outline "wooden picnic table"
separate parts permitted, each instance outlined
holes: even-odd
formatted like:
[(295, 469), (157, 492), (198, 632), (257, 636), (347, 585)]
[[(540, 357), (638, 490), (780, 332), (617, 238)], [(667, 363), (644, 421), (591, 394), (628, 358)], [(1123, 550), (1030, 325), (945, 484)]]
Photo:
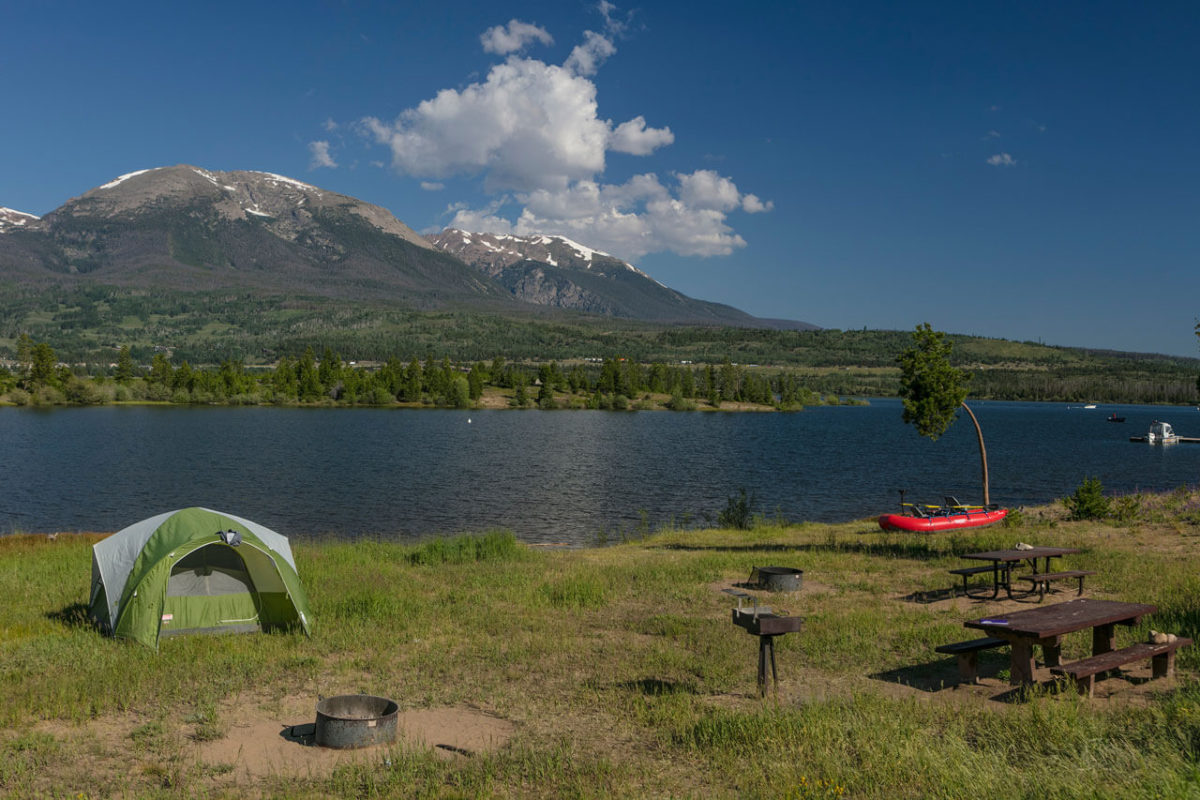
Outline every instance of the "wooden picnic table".
[(983, 630), (988, 636), (1005, 639), (1010, 643), (1011, 659), (1010, 684), (1032, 684), (1035, 664), (1033, 647), (1042, 645), (1045, 663), (1049, 667), (1060, 667), (1062, 637), (1066, 634), (1091, 628), (1093, 633), (1093, 656), (1115, 650), (1115, 625), (1136, 625), (1143, 617), (1156, 611), (1154, 605), (1082, 598), (1061, 603), (1008, 613), (1003, 613), (965, 622), (965, 627)]
[[(1012, 593), (1012, 568), (1022, 561), (1028, 561), (1034, 573), (1050, 572), (1050, 559), (1080, 552), (1079, 548), (1050, 547), (1036, 546), (1028, 549), (1010, 549), (964, 554), (963, 558), (975, 560), (992, 561), (992, 567), (994, 590), (990, 599), (997, 599), (1002, 586), (1010, 599), (1014, 599)], [(1044, 559), (1044, 570), (1038, 570), (1038, 558)]]

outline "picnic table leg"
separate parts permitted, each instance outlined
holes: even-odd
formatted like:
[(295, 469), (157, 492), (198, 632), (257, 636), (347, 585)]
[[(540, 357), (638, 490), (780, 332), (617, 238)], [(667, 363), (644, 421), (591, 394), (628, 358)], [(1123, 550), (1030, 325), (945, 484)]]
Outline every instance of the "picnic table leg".
[(1054, 637), (1051, 639), (1043, 640), (1042, 644), (1044, 660), (1047, 667), (1055, 667), (1061, 665), (1061, 637)]
[(1152, 677), (1157, 678), (1163, 678), (1174, 674), (1174, 668), (1175, 650), (1170, 650), (1165, 653), (1155, 655), (1152, 659)]
[(1010, 678), (1010, 685), (1030, 684), (1034, 682), (1033, 676), (1035, 667), (1033, 649), (1033, 643), (1027, 639), (1017, 638), (1011, 640), (1010, 651), (1011, 655)]
[(990, 597), (983, 595), (972, 595), (968, 588), (968, 576), (963, 574), (964, 595), (972, 599), (982, 600), (985, 599), (996, 600), (999, 596), (1000, 590), (1002, 583), (1000, 576), (999, 567), (1000, 562), (993, 562), (993, 592)]
[[(1012, 598), (1011, 563), (994, 562), (995, 572), (995, 580), (996, 584), (994, 593), (992, 599), (998, 598), (1001, 585), (1003, 585), (1008, 596), (1011, 600)], [(1003, 573), (1003, 578), (1000, 577)]]
[(1099, 655), (1103, 653), (1112, 652), (1115, 648), (1115, 624), (1107, 624), (1105, 625), (1099, 625), (1093, 628), (1093, 655)]

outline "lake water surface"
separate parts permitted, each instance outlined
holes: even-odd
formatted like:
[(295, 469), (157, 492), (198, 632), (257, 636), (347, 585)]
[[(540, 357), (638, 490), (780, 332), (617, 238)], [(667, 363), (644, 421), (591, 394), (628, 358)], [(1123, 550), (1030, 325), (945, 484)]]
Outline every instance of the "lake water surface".
[[(0, 409), (0, 531), (111, 531), (165, 510), (197, 504), (247, 517), (289, 536), (374, 536), (403, 539), (494, 528), (509, 528), (523, 541), (591, 545), (665, 523), (698, 524), (713, 518), (741, 487), (756, 497), (755, 510), (794, 521), (845, 521), (895, 510), (900, 487), (910, 500), (937, 501), (947, 493), (975, 503), (981, 499), (980, 466), (974, 428), (964, 414), (938, 442), (927, 441), (902, 422), (900, 401), (884, 399), (865, 407), (821, 407), (798, 413), (555, 412), (257, 408), (109, 407), (46, 410)], [(1200, 412), (1191, 407), (1105, 406), (1092, 410), (1058, 404), (972, 403), (984, 432), (989, 459), (992, 501), (1010, 506), (1043, 503), (1071, 494), (1086, 476), (1098, 476), (1108, 492), (1164, 490), (1200, 482), (1200, 443), (1157, 447), (1127, 441), (1163, 418), (1183, 436), (1200, 436)], [(1104, 421), (1113, 410), (1128, 418), (1124, 425)]]

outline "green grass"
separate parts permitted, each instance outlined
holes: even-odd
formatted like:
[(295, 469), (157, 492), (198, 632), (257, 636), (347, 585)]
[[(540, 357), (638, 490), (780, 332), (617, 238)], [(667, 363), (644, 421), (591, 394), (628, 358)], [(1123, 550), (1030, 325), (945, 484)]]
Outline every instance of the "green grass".
[[(316, 622), (312, 638), (284, 634), (166, 639), (157, 651), (97, 634), (85, 621), (92, 537), (17, 535), (0, 538), (0, 591), (13, 600), (0, 607), (0, 796), (169, 797), (555, 797), (1151, 798), (1200, 797), (1200, 647), (1180, 651), (1177, 679), (1139, 684), (1114, 679), (1091, 701), (1047, 688), (1009, 695), (1003, 654), (983, 654), (985, 686), (954, 688), (954, 662), (932, 652), (937, 644), (964, 638), (963, 620), (995, 606), (970, 601), (919, 603), (916, 593), (948, 589), (963, 553), (1025, 541), (1081, 548), (1070, 565), (1096, 570), (1088, 595), (1155, 603), (1159, 612), (1121, 637), (1141, 638), (1150, 627), (1195, 637), (1200, 627), (1200, 529), (1187, 517), (1197, 498), (1173, 497), (1155, 502), (1152, 521), (1116, 524), (1066, 521), (1062, 508), (1027, 510), (1020, 528), (995, 528), (941, 538), (880, 533), (871, 521), (836, 525), (763, 525), (748, 531), (675, 530), (603, 549), (559, 550), (525, 547), (503, 531), (403, 545), (380, 541), (292, 542)], [(202, 762), (198, 749), (237, 737), (240, 710), (357, 691), (394, 697), (404, 709), (479, 708), (514, 723), (516, 735), (501, 749), (448, 760), (421, 746), (399, 745), (325, 774), (295, 774), (240, 783), (235, 762)], [(805, 617), (804, 631), (775, 641), (781, 682), (778, 693), (760, 700), (755, 685), (756, 641), (729, 623), (730, 598), (717, 590), (746, 580), (755, 565), (788, 564), (804, 568), (804, 590), (763, 600)], [(1068, 637), (1064, 656), (1082, 656), (1089, 644)]]

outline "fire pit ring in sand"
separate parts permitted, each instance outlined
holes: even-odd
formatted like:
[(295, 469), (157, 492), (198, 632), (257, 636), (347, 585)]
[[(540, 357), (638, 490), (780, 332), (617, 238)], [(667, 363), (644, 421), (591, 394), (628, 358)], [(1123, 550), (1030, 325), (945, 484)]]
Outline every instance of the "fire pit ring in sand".
[(795, 568), (778, 566), (766, 566), (764, 567), (754, 567), (751, 576), (750, 583), (755, 584), (762, 589), (775, 592), (792, 591), (798, 591), (801, 587), (803, 571)]
[(393, 742), (397, 732), (398, 704), (389, 698), (360, 694), (335, 696), (320, 700), (316, 707), (315, 742), (318, 746), (341, 749), (356, 748)]

